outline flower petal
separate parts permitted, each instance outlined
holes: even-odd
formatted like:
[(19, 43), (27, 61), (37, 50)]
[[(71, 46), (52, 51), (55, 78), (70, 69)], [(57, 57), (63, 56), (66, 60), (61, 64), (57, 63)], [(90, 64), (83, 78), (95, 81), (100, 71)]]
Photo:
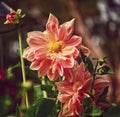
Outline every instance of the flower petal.
[(52, 69), (49, 69), (47, 73), (47, 75), (50, 81), (55, 81), (59, 76), (59, 74), (57, 70), (56, 70), (53, 74)]
[(32, 48), (31, 47), (27, 47), (24, 51), (23, 53), (23, 57), (26, 58), (27, 58), (28, 61), (33, 61), (35, 58), (35, 56)]
[(58, 74), (59, 72), (60, 76), (63, 76), (63, 68), (58, 62), (57, 66)]
[(58, 20), (54, 15), (50, 14), (46, 25), (46, 30), (47, 30), (51, 33), (53, 34), (51, 35), (55, 35), (54, 36), (57, 40), (58, 36), (58, 28), (59, 24)]
[(67, 40), (65, 44), (68, 48), (68, 46), (73, 46), (71, 47), (76, 46), (78, 46), (80, 43), (80, 46), (82, 42), (82, 38), (79, 36), (73, 35), (75, 36), (70, 37), (72, 38), (68, 40), (68, 42)]
[(63, 56), (69, 55), (69, 56), (73, 54), (75, 47), (66, 47), (62, 49), (62, 55), (65, 55)]
[(30, 65), (30, 69), (34, 70), (38, 70), (40, 66), (40, 61), (36, 61), (32, 62), (32, 64)]
[(68, 82), (69, 81), (60, 81), (62, 82), (57, 82), (55, 83), (60, 93), (61, 92), (62, 94), (66, 94), (73, 95), (74, 94), (73, 90), (73, 86), (72, 88), (73, 84)]
[(49, 59), (43, 59), (45, 60), (41, 61), (39, 70), (38, 71), (38, 76), (42, 76), (46, 75), (48, 70), (49, 70), (51, 64), (51, 60)]
[(82, 52), (87, 56), (89, 56), (90, 52), (90, 50), (86, 47), (82, 45), (81, 48)]
[(46, 45), (48, 42), (48, 41), (45, 37), (42, 32), (38, 31), (32, 31), (34, 32), (29, 32), (28, 35), (27, 41), (29, 46), (31, 47), (35, 47), (46, 46)]
[(74, 58), (72, 57), (67, 57), (66, 60), (61, 60), (60, 62), (64, 69), (65, 68), (72, 68), (74, 65)]
[(74, 27), (74, 20), (76, 19), (73, 19), (69, 21), (61, 25), (60, 24), (59, 31), (59, 40), (64, 41), (70, 39), (70, 38), (72, 35)]
[(57, 97), (60, 102), (64, 103), (68, 101), (71, 97), (71, 95), (67, 94), (63, 94)]
[(64, 71), (64, 75), (66, 79), (70, 82), (72, 82), (74, 78), (74, 73), (72, 68), (65, 68)]

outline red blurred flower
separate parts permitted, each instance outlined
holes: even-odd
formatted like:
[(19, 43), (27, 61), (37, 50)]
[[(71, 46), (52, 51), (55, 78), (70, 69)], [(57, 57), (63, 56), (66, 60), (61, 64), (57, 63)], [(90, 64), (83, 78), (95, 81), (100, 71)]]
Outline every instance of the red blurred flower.
[(5, 70), (1, 69), (0, 70), (0, 80), (2, 80), (5, 76), (5, 72), (6, 74)]
[(50, 13), (46, 26), (46, 30), (43, 32), (37, 31), (29, 32), (28, 34), (28, 38), (27, 40), (29, 47), (25, 49), (23, 56), (32, 62), (32, 63), (30, 67), (32, 70), (38, 70), (38, 74), (39, 76), (43, 76), (47, 74), (50, 80), (53, 81), (57, 79), (59, 75), (62, 76), (63, 76), (65, 67), (66, 68), (72, 68), (74, 65), (74, 57), (75, 59), (78, 55), (79, 53), (78, 46), (80, 49), (80, 47), (84, 50), (83, 45), (82, 47), (81, 42), (82, 40), (80, 36), (73, 35), (74, 27), (74, 19), (65, 23), (61, 25), (59, 25), (58, 19), (54, 16), (51, 14)]
[[(60, 117), (66, 117), (70, 116), (71, 117), (75, 117), (81, 114), (82, 114), (83, 110), (83, 106), (82, 101), (85, 97), (90, 97), (89, 92), (90, 94), (90, 88), (92, 80), (91, 77), (92, 77), (90, 73), (87, 71), (85, 69), (84, 65), (81, 63), (80, 65), (76, 65), (73, 69), (69, 69), (68, 74), (66, 74), (66, 76), (72, 78), (72, 82), (70, 79), (70, 83), (68, 80), (62, 81), (56, 83), (58, 89), (61, 94), (58, 98), (60, 102), (65, 103), (60, 113), (59, 114)], [(99, 97), (102, 93), (105, 87), (108, 86), (109, 82), (108, 80), (105, 80), (101, 78), (96, 78), (93, 90), (93, 94), (94, 98), (92, 99), (94, 103), (98, 100)], [(69, 79), (68, 77), (67, 79)]]

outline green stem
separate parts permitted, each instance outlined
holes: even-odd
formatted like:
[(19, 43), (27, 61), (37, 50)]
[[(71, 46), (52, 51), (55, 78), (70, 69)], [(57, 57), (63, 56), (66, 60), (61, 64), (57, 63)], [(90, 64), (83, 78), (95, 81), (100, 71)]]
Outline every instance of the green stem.
[(90, 89), (90, 96), (92, 96), (92, 92), (94, 85), (94, 84), (96, 73), (97, 68), (98, 64), (98, 60), (95, 66), (92, 78), (92, 81)]
[[(22, 39), (21, 32), (19, 28), (18, 29), (18, 33), (19, 43), (20, 53), (21, 67), (22, 72), (23, 82), (24, 84), (26, 82), (26, 78), (25, 67), (24, 60), (22, 54), (23, 56), (23, 52)], [(27, 91), (25, 94), (25, 100), (27, 109), (29, 107), (28, 96)]]
[[(43, 76), (41, 81), (42, 85), (45, 85), (46, 84), (44, 76)], [(45, 98), (49, 97), (47, 95), (47, 92), (43, 90), (43, 97)]]

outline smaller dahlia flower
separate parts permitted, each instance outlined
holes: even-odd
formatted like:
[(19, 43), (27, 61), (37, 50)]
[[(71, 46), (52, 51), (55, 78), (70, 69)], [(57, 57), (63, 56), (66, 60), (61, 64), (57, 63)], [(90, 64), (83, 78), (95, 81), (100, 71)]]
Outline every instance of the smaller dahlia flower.
[(6, 20), (4, 23), (5, 24), (17, 24), (21, 21), (19, 20), (25, 16), (25, 14), (21, 15), (21, 9), (16, 10), (18, 11), (12, 11), (14, 10), (10, 9), (10, 13), (8, 15), (7, 13)]
[(38, 31), (29, 32), (28, 35), (27, 42), (29, 46), (29, 47), (26, 48), (23, 54), (23, 57), (32, 62), (31, 66), (29, 67), (33, 70), (38, 70), (38, 74), (39, 76), (43, 76), (47, 75), (50, 80), (53, 81), (57, 79), (59, 75), (62, 76), (63, 76), (64, 72), (64, 69), (71, 68), (74, 66), (74, 59), (79, 55), (79, 51), (77, 47), (81, 48), (81, 49), (85, 50), (82, 45), (82, 40), (80, 36), (74, 35), (73, 36), (74, 26), (74, 19), (71, 20), (61, 25), (59, 25), (59, 22), (57, 18), (51, 14), (50, 14), (46, 25), (46, 29), (44, 32)]
[[(56, 83), (58, 90), (58, 91), (62, 94), (58, 96), (58, 100), (63, 103), (64, 103), (64, 105), (62, 109), (59, 114), (59, 117), (77, 117), (77, 116), (82, 114), (84, 109), (83, 108), (82, 100), (87, 97), (90, 97), (89, 92), (90, 94), (90, 90), (92, 79), (92, 75), (87, 71), (86, 71), (84, 66), (82, 62), (80, 65), (75, 65), (75, 67), (67, 72), (72, 72), (67, 74), (67, 77), (72, 77), (72, 81), (69, 82), (68, 80), (61, 81)], [(109, 82), (108, 80), (105, 80), (101, 78), (96, 78), (95, 81), (93, 91), (93, 97), (95, 98), (91, 99), (94, 103), (94, 105), (97, 101), (99, 97), (102, 93), (104, 89), (104, 88), (108, 86)]]

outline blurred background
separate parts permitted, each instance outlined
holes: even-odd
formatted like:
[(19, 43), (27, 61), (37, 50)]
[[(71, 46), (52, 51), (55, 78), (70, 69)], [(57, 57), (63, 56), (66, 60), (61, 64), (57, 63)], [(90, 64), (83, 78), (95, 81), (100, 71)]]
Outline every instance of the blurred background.
[[(6, 93), (10, 93), (5, 98), (11, 97), (9, 98), (12, 99), (8, 102), (3, 102), (9, 105), (10, 105), (11, 101), (14, 101), (15, 106), (19, 99), (20, 98), (16, 99), (16, 94), (19, 88), (17, 83), (22, 80), (20, 73), (14, 70), (15, 75), (11, 75), (12, 80), (1, 81), (2, 76), (6, 73), (6, 70), (9, 66), (16, 64), (19, 60), (18, 51), (17, 51), (19, 47), (17, 33), (15, 26), (11, 25), (5, 25), (3, 24), (5, 20), (6, 14), (10, 13), (9, 12), (9, 8), (16, 10), (19, 8), (23, 9), (22, 10), (26, 15), (22, 22), (21, 28), (23, 36), (23, 43), (25, 48), (26, 46), (26, 36), (27, 32), (35, 30), (39, 30), (42, 31), (45, 29), (45, 25), (48, 18), (49, 14), (50, 13), (54, 14), (59, 20), (60, 24), (73, 18), (75, 18), (75, 34), (82, 36), (83, 40), (83, 44), (88, 47), (91, 51), (91, 58), (94, 57), (103, 57), (107, 56), (108, 57), (107, 61), (111, 68), (114, 70), (115, 74), (111, 76), (107, 76), (110, 78), (111, 82), (110, 92), (109, 95), (109, 99), (111, 102), (120, 103), (120, 16), (120, 0), (16, 0), (2, 0), (0, 3), (0, 70), (0, 83), (0, 99), (2, 99), (2, 96)], [(14, 106), (12, 106), (8, 113), (12, 113)], [(10, 72), (10, 68), (8, 71), (7, 72)]]

